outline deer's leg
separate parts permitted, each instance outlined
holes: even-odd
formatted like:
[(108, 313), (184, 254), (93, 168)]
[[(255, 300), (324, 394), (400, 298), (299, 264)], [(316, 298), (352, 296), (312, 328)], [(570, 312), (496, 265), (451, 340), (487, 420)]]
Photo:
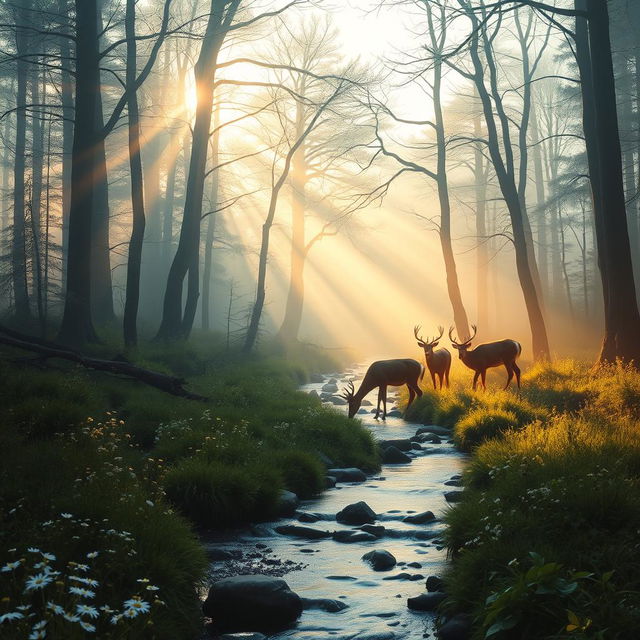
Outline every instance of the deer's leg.
[(505, 367), (507, 370), (508, 376), (506, 384), (504, 388), (506, 390), (509, 386), (514, 374), (514, 369), (513, 371), (512, 365), (508, 364), (505, 363)]
[(486, 369), (485, 369), (481, 371), (480, 376), (481, 374), (481, 379), (483, 390), (487, 391), (486, 390)]
[(378, 398), (377, 397), (376, 411), (374, 417), (375, 420), (378, 420), (379, 416), (381, 401), (381, 390), (379, 387)]
[(436, 376), (434, 372), (430, 372), (434, 389), (434, 390), (437, 388), (436, 383)]
[(407, 404), (407, 408), (410, 406), (415, 398), (416, 394), (413, 386), (409, 383), (407, 383), (407, 387), (409, 392), (409, 399)]
[(449, 367), (447, 367), (445, 371), (445, 376), (446, 386), (448, 389), (450, 385), (449, 382), (449, 378), (450, 364)]
[(480, 371), (476, 371), (474, 375), (472, 388), (475, 392), (477, 386), (477, 382), (480, 375)]
[(514, 362), (512, 366), (513, 366), (513, 370), (515, 371), (516, 378), (518, 389), (522, 388), (521, 387), (520, 379), (521, 377), (521, 371), (517, 364)]
[(380, 395), (382, 400), (383, 408), (383, 412), (382, 419), (386, 421), (387, 401), (387, 392), (386, 394), (387, 389), (386, 386), (381, 386), (380, 389)]

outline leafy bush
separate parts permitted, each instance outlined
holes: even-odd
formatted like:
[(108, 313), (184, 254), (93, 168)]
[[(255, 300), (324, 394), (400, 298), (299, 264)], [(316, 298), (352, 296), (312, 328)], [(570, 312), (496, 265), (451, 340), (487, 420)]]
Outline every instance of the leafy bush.
[(184, 515), (201, 527), (214, 528), (223, 528), (273, 516), (276, 512), (282, 480), (278, 472), (269, 467), (241, 467), (207, 461), (201, 458), (194, 458), (181, 461), (167, 473), (164, 482), (167, 497)]
[(500, 437), (510, 429), (515, 428), (518, 424), (517, 416), (513, 412), (500, 409), (477, 408), (470, 411), (456, 424), (454, 432), (454, 442), (462, 451), (469, 451), (485, 440)]

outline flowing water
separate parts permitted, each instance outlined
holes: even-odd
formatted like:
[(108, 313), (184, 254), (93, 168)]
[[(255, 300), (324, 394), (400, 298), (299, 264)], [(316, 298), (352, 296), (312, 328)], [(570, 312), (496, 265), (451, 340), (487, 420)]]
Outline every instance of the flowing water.
[[(313, 524), (300, 523), (296, 516), (261, 525), (233, 540), (216, 541), (216, 549), (240, 550), (245, 554), (267, 547), (269, 556), (308, 566), (284, 575), (291, 589), (304, 598), (327, 598), (344, 602), (348, 606), (335, 614), (318, 609), (305, 610), (295, 627), (269, 636), (278, 639), (315, 640), (334, 638), (340, 640), (373, 638), (377, 639), (434, 637), (435, 614), (408, 610), (407, 599), (425, 592), (425, 579), (431, 575), (440, 575), (446, 562), (446, 552), (439, 538), (443, 528), (441, 518), (449, 506), (443, 494), (456, 488), (443, 484), (462, 471), (463, 457), (443, 437), (441, 444), (423, 444), (423, 449), (411, 452), (411, 464), (383, 465), (380, 472), (361, 484), (339, 483), (316, 498), (302, 502), (298, 510), (318, 515), (322, 518)], [(335, 522), (335, 514), (347, 505), (364, 500), (377, 515), (376, 524), (385, 526), (385, 534), (377, 540), (357, 543), (339, 543), (330, 538), (310, 541), (278, 534), (274, 531), (275, 525), (294, 524), (330, 531), (350, 530), (355, 528)], [(377, 440), (411, 438), (422, 425), (409, 423), (397, 417), (388, 417), (386, 422), (374, 420), (372, 412), (358, 415)], [(377, 572), (361, 559), (364, 554), (375, 549), (384, 549), (393, 554), (399, 564), (389, 571)], [(436, 520), (427, 524), (416, 525), (403, 522), (403, 517), (429, 510), (435, 514)], [(323, 383), (304, 385), (303, 390), (320, 392)], [(388, 411), (396, 394), (390, 388)], [(377, 390), (368, 396), (373, 404), (377, 398)], [(349, 378), (360, 376), (361, 370), (356, 370)], [(337, 379), (340, 386), (342, 374), (332, 374)], [(221, 563), (214, 563), (213, 574)], [(375, 407), (365, 406), (367, 412)]]

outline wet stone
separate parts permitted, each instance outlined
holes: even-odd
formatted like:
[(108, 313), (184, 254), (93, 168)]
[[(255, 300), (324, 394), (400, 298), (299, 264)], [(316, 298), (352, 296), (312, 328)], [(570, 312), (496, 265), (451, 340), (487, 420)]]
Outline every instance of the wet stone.
[(445, 593), (436, 592), (434, 593), (424, 593), (407, 600), (407, 605), (409, 609), (420, 611), (435, 611), (439, 605), (446, 597)]
[(303, 610), (315, 609), (324, 611), (328, 613), (337, 613), (349, 607), (349, 605), (339, 600), (320, 598), (302, 598)]
[(464, 485), (461, 479), (452, 479), (445, 482), (444, 483), (445, 487), (446, 486), (460, 487)]
[(378, 441), (379, 446), (383, 450), (391, 446), (395, 447), (401, 451), (405, 452), (410, 450), (412, 444), (409, 439), (393, 439), (389, 440), (384, 440)]
[(427, 511), (413, 515), (406, 516), (403, 520), (403, 522), (419, 525), (434, 521), (436, 519), (434, 514), (430, 511)]
[(433, 575), (428, 577), (426, 581), (426, 585), (427, 591), (432, 592), (440, 592), (444, 590), (444, 584), (443, 579), (438, 576)]
[(366, 474), (361, 470), (357, 468), (334, 468), (328, 470), (328, 475), (334, 477), (337, 482), (365, 482), (367, 479)]
[(319, 516), (315, 514), (306, 512), (298, 512), (297, 517), (297, 521), (305, 523), (314, 523), (320, 520)]
[(335, 382), (333, 383), (329, 382), (329, 383), (323, 385), (321, 389), (321, 391), (326, 393), (330, 393), (332, 394), (337, 392), (338, 391), (338, 387), (336, 383)]
[(381, 457), (382, 463), (387, 464), (404, 464), (412, 462), (412, 459), (407, 455), (394, 446), (390, 446), (384, 450)]
[(386, 531), (385, 526), (379, 525), (366, 524), (356, 528), (362, 531), (369, 533), (377, 537), (383, 537)]
[(375, 541), (377, 537), (369, 533), (361, 531), (338, 531), (333, 534), (333, 540), (342, 543), (351, 543)]
[(206, 551), (209, 560), (214, 562), (218, 561), (222, 561), (231, 560), (235, 558), (234, 554), (230, 551), (220, 549), (212, 548), (207, 548)]
[(257, 632), (241, 632), (239, 633), (233, 633), (225, 634), (218, 636), (218, 640), (266, 640), (266, 636), (264, 634)]
[(436, 425), (429, 425), (418, 428), (416, 432), (416, 436), (424, 434), (434, 434), (440, 436), (451, 436), (451, 429), (444, 427)]
[(447, 502), (452, 503), (456, 503), (461, 501), (464, 493), (463, 491), (451, 491), (449, 492), (445, 492), (444, 496)]
[(311, 540), (327, 538), (331, 536), (331, 533), (327, 531), (313, 528), (296, 525), (284, 525), (276, 527), (275, 531), (280, 534), (295, 537)]
[(415, 562), (411, 562), (406, 565), (407, 567), (416, 568), (422, 568), (422, 564), (414, 561)]
[(368, 563), (369, 563), (374, 571), (387, 571), (393, 568), (396, 564), (396, 558), (389, 552), (385, 550), (373, 550), (363, 555), (361, 559)]
[(387, 417), (394, 417), (401, 418), (403, 414), (402, 413), (400, 410), (396, 409), (393, 409), (387, 413)]
[(324, 376), (320, 374), (315, 373), (310, 375), (309, 380), (312, 383), (323, 383), (324, 381)]
[(469, 640), (471, 629), (471, 620), (469, 616), (465, 614), (457, 614), (442, 625), (438, 632), (438, 636), (439, 640)]
[(362, 501), (348, 505), (336, 514), (336, 520), (341, 523), (351, 525), (373, 524), (376, 519), (376, 514), (367, 503)]

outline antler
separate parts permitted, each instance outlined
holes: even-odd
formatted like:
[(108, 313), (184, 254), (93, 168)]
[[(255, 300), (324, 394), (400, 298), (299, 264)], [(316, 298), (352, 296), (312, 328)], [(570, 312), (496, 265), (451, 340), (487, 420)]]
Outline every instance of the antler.
[(443, 326), (439, 326), (438, 329), (440, 333), (439, 334), (434, 340), (435, 341), (433, 342), (438, 341), (442, 338), (444, 332), (444, 328)]
[(457, 347), (461, 345), (461, 343), (457, 342), (457, 337), (455, 341), (452, 335), (454, 328), (453, 326), (450, 326), (448, 334), (449, 336), (450, 342), (451, 340), (452, 345)]
[(473, 335), (469, 337), (466, 341), (467, 342), (471, 342), (475, 337), (477, 333), (477, 326), (475, 325), (471, 325), (472, 328), (474, 332)]
[(343, 392), (343, 393), (339, 395), (347, 401), (354, 396), (355, 390), (353, 383), (353, 381), (348, 381), (346, 389)]
[(452, 334), (453, 330), (453, 326), (450, 327), (449, 332), (449, 337), (451, 341), (453, 346), (458, 347), (470, 343), (475, 337), (477, 333), (477, 325), (471, 325), (473, 331), (473, 335), (469, 336), (462, 342), (457, 342), (453, 339)]
[(418, 334), (420, 330), (420, 325), (416, 325), (414, 328), (414, 335), (419, 344), (419, 346), (423, 346), (426, 344), (425, 342)]

